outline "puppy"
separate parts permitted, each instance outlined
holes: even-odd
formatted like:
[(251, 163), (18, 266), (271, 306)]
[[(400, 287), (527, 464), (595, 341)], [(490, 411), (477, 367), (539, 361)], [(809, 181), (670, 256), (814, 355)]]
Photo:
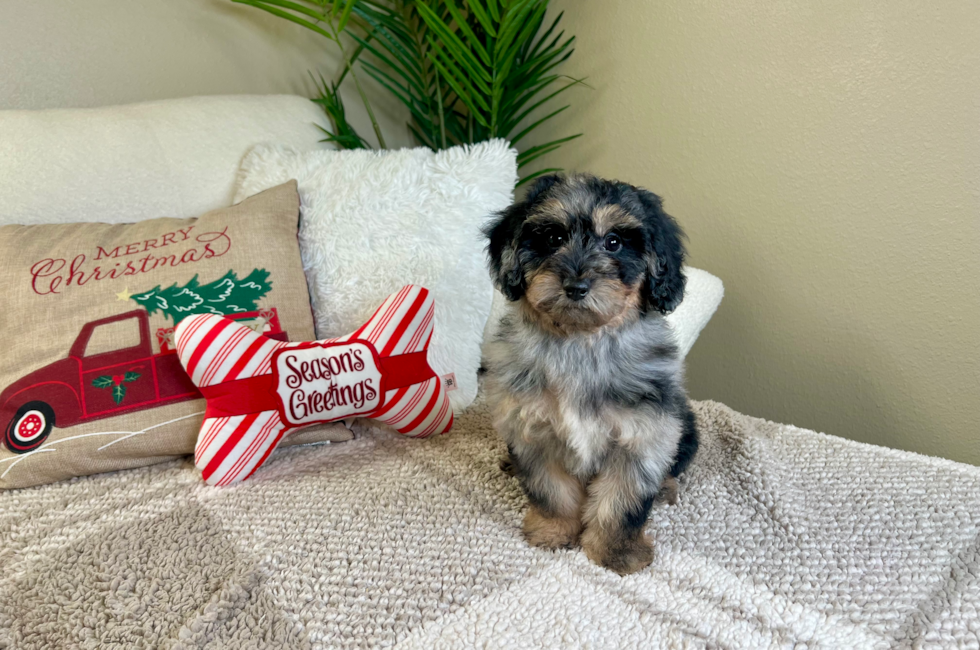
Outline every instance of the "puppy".
[(643, 189), (586, 175), (540, 177), (524, 199), (496, 216), (486, 230), (490, 271), (496, 285), (511, 303), (486, 351), (487, 389), (496, 428), (509, 447), (509, 463), (531, 502), (522, 529), (532, 545), (556, 548), (581, 544), (590, 560), (625, 576), (649, 565), (653, 557), (652, 544), (642, 531), (657, 493), (677, 494), (675, 478), (688, 466), (698, 447), (698, 435), (683, 384), (682, 362), (664, 316), (681, 302), (686, 281), (680, 270), (685, 256), (680, 226), (662, 210), (661, 198)]

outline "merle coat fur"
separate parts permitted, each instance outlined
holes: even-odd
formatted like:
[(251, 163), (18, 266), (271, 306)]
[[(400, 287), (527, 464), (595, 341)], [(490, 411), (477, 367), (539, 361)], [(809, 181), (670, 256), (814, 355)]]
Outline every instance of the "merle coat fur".
[(630, 185), (588, 176), (546, 176), (537, 181), (523, 200), (498, 215), (487, 230), (490, 271), (496, 285), (511, 302), (493, 341), (487, 347), (488, 393), (497, 430), (508, 445), (512, 467), (531, 503), (523, 526), (529, 543), (552, 548), (581, 543), (591, 560), (625, 575), (649, 565), (653, 549), (643, 530), (653, 502), (661, 489), (677, 490), (673, 478), (683, 472), (697, 450), (697, 431), (683, 385), (683, 365), (664, 315), (680, 304), (684, 290), (682, 232), (654, 194)]

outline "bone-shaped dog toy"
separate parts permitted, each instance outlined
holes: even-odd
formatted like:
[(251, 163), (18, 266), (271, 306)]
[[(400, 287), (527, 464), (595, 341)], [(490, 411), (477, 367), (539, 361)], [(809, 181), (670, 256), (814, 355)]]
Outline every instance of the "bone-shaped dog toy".
[(219, 315), (193, 315), (181, 321), (174, 332), (177, 351), (185, 370), (208, 402), (195, 449), (195, 463), (209, 485), (228, 485), (245, 479), (262, 465), (284, 436), (300, 427), (358, 417), (374, 419), (414, 438), (447, 432), (453, 425), (453, 413), (444, 384), (427, 363), (427, 350), (433, 331), (434, 302), (426, 288), (409, 285), (387, 298), (367, 323), (349, 335), (320, 341), (291, 343), (273, 340)]

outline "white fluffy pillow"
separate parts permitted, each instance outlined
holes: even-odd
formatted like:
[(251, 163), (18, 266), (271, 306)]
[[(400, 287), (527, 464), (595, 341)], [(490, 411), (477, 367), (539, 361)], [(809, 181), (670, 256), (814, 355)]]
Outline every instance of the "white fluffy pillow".
[(437, 374), (455, 373), (459, 389), (448, 393), (457, 412), (471, 403), (476, 395), (481, 343), (490, 310), (493, 290), (486, 267), (481, 228), (491, 214), (510, 205), (517, 177), (516, 154), (503, 139), (465, 147), (457, 147), (436, 153), (424, 148), (389, 151), (298, 151), (282, 147), (258, 145), (243, 159), (236, 202), (293, 178), (298, 181), (301, 200), (300, 247), (311, 292), (318, 338), (348, 334), (368, 319), (387, 295), (409, 282), (428, 287), (436, 299), (435, 331), (430, 349), (430, 362)]

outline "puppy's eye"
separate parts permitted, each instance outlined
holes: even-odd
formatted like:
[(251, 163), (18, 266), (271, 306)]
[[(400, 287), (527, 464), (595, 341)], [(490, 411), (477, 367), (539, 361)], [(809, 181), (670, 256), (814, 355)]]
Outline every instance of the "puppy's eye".
[(622, 241), (619, 235), (610, 232), (605, 238), (603, 244), (605, 249), (610, 252), (618, 252), (622, 247)]
[(557, 232), (553, 232), (548, 234), (547, 241), (549, 246), (553, 249), (557, 249), (561, 247), (565, 242), (565, 237), (563, 233)]

